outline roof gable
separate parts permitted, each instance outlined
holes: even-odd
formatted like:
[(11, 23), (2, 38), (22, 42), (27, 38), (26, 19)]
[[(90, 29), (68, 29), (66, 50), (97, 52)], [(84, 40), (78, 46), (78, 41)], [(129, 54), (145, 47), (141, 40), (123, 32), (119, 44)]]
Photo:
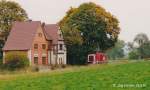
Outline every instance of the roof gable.
[(53, 40), (53, 44), (57, 44), (58, 42), (58, 40), (63, 40), (62, 36), (61, 38), (59, 34), (60, 30), (59, 32), (59, 26), (56, 24), (47, 24), (45, 25), (44, 26), (44, 30), (47, 40)]
[(43, 43), (47, 42), (44, 31), (42, 27), (39, 27), (35, 34), (34, 38), (32, 43), (35, 44), (36, 43), (40, 43), (38, 42)]

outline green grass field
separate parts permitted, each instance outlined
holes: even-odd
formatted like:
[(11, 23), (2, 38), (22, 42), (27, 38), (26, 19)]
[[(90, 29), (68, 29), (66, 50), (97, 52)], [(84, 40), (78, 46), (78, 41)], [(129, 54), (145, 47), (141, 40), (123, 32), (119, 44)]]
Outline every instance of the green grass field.
[(126, 62), (115, 63), (95, 65), (84, 66), (67, 68), (63, 70), (58, 70), (42, 73), (30, 73), (22, 74), (4, 75), (0, 75), (0, 90), (150, 90), (150, 61), (146, 61), (134, 62), (124, 61)]

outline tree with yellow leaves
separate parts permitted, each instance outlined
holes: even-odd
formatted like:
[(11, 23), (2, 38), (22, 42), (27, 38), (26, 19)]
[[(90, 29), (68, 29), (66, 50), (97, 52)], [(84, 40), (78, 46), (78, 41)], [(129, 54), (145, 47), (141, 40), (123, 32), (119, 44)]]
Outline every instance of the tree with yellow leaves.
[(69, 60), (71, 64), (84, 64), (86, 61), (88, 52), (89, 53), (91, 53), (97, 50), (98, 51), (104, 52), (108, 49), (114, 46), (117, 41), (118, 36), (120, 31), (118, 19), (112, 15), (103, 8), (102, 7), (91, 2), (89, 3), (85, 3), (81, 4), (78, 8), (72, 8), (68, 11), (66, 16), (60, 21), (59, 26), (60, 24), (60, 29), (62, 30), (67, 47), (68, 53), (68, 60)]

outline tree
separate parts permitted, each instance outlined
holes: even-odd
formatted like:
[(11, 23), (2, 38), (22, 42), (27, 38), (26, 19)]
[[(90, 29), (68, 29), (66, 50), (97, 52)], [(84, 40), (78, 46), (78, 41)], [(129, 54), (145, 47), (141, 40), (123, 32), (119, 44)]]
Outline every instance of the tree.
[(115, 47), (111, 48), (113, 49), (107, 50), (106, 54), (107, 53), (109, 59), (114, 59), (112, 60), (123, 58), (124, 56), (124, 52), (123, 48), (125, 44), (125, 42), (121, 40), (118, 40), (116, 44), (115, 43)]
[(129, 56), (129, 59), (139, 59), (139, 53), (137, 49), (134, 49), (134, 50), (130, 52), (128, 56)]
[(7, 36), (8, 36), (13, 22), (18, 21), (24, 21), (28, 19), (28, 17), (24, 9), (22, 8), (21, 7), (19, 4), (12, 1), (0, 0), (0, 55), (2, 55), (2, 48), (7, 38)]
[(136, 35), (134, 39), (134, 42), (138, 44), (139, 46), (139, 47), (143, 44), (149, 41), (149, 40), (146, 34), (144, 33), (140, 33)]
[(0, 18), (0, 31), (1, 29), (0, 33), (1, 31), (3, 33), (3, 37), (6, 39), (9, 33), (13, 22), (16, 21), (23, 21), (28, 19), (27, 15), (24, 9), (22, 8), (21, 7), (18, 3), (11, 1), (1, 0), (0, 3), (0, 13), (1, 11)]
[(128, 42), (126, 43), (125, 44), (123, 48), (125, 57), (126, 58), (127, 58), (130, 52), (134, 50), (135, 48), (133, 44), (133, 42)]
[(129, 47), (129, 51), (133, 50), (134, 48), (134, 46), (132, 42), (128, 42), (127, 45)]
[(2, 49), (4, 45), (4, 40), (0, 40), (0, 61), (2, 58), (2, 52), (3, 54)]
[(137, 34), (134, 40), (134, 42), (138, 44), (138, 46), (139, 58), (142, 59), (143, 57), (143, 52), (144, 52), (142, 48), (143, 46), (142, 45), (149, 42), (149, 40), (146, 34), (144, 33), (141, 33)]
[(86, 3), (82, 4), (77, 8), (72, 8), (68, 11), (66, 16), (61, 20), (59, 24), (64, 36), (65, 41), (67, 46), (68, 58), (72, 63), (72, 60), (75, 64), (75, 62), (79, 62), (79, 63), (83, 61), (83, 63), (82, 64), (86, 62), (87, 54), (99, 49), (100, 51), (104, 52), (108, 49), (113, 47), (117, 41), (118, 35), (120, 31), (119, 24), (119, 22), (116, 17), (115, 17), (108, 12), (103, 8), (100, 6), (90, 2), (91, 3)]
[(148, 42), (143, 44), (138, 48), (139, 54), (140, 54), (142, 59), (145, 58), (150, 58), (150, 42)]

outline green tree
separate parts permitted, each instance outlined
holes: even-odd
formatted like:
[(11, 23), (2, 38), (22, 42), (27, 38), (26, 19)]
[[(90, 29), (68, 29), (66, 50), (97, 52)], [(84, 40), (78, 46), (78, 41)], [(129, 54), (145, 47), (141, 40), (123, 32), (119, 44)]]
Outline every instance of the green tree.
[[(142, 59), (144, 54), (144, 49), (142, 48), (146, 45), (144, 44), (149, 42), (149, 40), (148, 36), (144, 33), (140, 33), (138, 34), (137, 34), (134, 40), (134, 42), (138, 44), (138, 46), (139, 58)], [(144, 45), (144, 46), (143, 47), (143, 45)]]
[(83, 64), (85, 63), (87, 58), (87, 54), (92, 52), (98, 49), (98, 47), (100, 51), (104, 52), (108, 49), (114, 46), (117, 40), (119, 32), (120, 32), (119, 23), (117, 19), (103, 8), (100, 6), (90, 2), (91, 3), (85, 3), (81, 5), (77, 8), (72, 8), (68, 11), (66, 16), (61, 20), (59, 24), (64, 36), (65, 41), (67, 46), (68, 53), (68, 57), (69, 61), (73, 62), (74, 65), (76, 63)]
[(2, 52), (3, 54), (2, 49), (4, 45), (4, 40), (0, 40), (0, 61), (2, 58)]
[(128, 56), (129, 56), (129, 59), (139, 59), (139, 53), (137, 49), (134, 49), (134, 50), (130, 52)]
[(142, 44), (138, 49), (139, 54), (140, 54), (142, 59), (145, 58), (150, 58), (150, 42), (149, 42)]
[(139, 46), (139, 47), (143, 44), (149, 41), (148, 36), (144, 33), (140, 33), (136, 35), (134, 39), (134, 42), (138, 44)]
[(28, 19), (27, 15), (25, 11), (18, 3), (11, 1), (1, 0), (0, 3), (0, 13), (1, 11), (0, 18), (0, 29), (3, 34), (4, 38), (8, 38), (7, 37), (11, 28), (12, 23), (15, 21), (23, 21)]
[(111, 48), (113, 49), (107, 50), (106, 54), (107, 53), (109, 59), (114, 59), (112, 60), (123, 58), (124, 56), (124, 52), (123, 48), (125, 44), (125, 42), (121, 40), (118, 40), (116, 44), (115, 43), (115, 47)]
[(133, 50), (135, 48), (133, 44), (133, 42), (128, 42), (127, 45), (129, 47), (129, 51)]
[[(24, 21), (28, 19), (28, 17), (25, 11), (18, 3), (11, 1), (4, 0), (0, 0), (0, 38), (1, 42), (0, 40), (0, 45), (4, 45), (5, 41), (6, 41), (7, 37), (8, 36), (11, 29), (12, 23), (15, 21)], [(1, 53), (2, 51), (2, 47), (4, 46), (0, 46), (0, 51)], [(1, 55), (3, 53), (0, 54)]]

